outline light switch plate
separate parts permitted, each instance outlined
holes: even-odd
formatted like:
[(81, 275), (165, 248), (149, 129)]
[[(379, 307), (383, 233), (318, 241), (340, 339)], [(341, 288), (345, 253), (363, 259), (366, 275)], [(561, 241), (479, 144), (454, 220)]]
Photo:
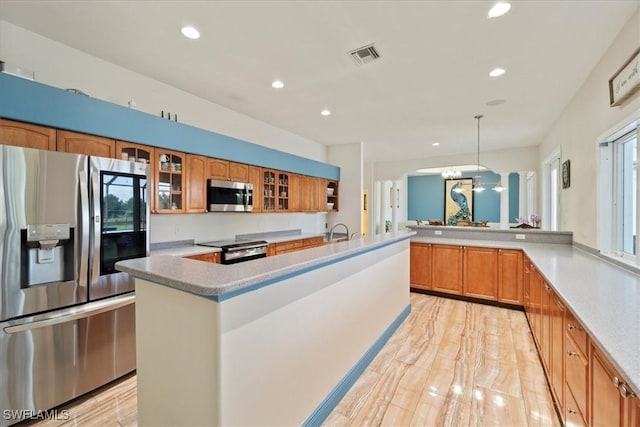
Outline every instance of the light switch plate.
[(442, 235), (442, 230), (434, 230), (434, 235)]
[(525, 234), (516, 234), (515, 237), (515, 239), (520, 240), (525, 240), (526, 237)]

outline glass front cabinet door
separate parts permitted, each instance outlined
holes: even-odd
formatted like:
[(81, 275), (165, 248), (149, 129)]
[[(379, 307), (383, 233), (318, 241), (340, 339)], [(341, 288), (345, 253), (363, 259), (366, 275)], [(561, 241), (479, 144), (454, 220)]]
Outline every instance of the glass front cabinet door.
[(184, 190), (183, 186), (185, 182), (183, 178), (183, 167), (185, 156), (183, 153), (160, 149), (155, 149), (156, 182), (155, 203), (155, 208), (154, 213), (182, 213), (184, 209)]

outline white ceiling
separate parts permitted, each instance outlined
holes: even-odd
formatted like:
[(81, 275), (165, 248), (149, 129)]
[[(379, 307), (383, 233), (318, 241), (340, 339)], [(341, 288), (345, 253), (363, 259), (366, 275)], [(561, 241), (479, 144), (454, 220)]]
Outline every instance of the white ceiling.
[[(45, 36), (255, 118), (327, 145), (364, 141), (366, 160), (385, 161), (476, 151), (476, 114), (482, 113), (481, 134), (482, 150), (537, 145), (629, 18), (640, 5), (640, 0), (598, 0), (512, 1), (512, 10), (504, 17), (487, 19), (487, 11), (495, 2), (482, 0), (464, 1), (118, 1), (0, 0), (0, 18)], [(358, 67), (346, 53), (351, 50), (373, 42), (382, 56), (377, 62)], [(194, 24), (203, 36), (195, 42), (179, 34), (183, 24)], [(498, 66), (508, 70), (503, 77), (489, 78), (488, 72)], [(279, 91), (270, 87), (273, 79), (281, 79), (287, 86)], [(492, 108), (485, 103), (500, 98), (507, 102)], [(318, 114), (326, 107), (334, 113), (327, 118)]]

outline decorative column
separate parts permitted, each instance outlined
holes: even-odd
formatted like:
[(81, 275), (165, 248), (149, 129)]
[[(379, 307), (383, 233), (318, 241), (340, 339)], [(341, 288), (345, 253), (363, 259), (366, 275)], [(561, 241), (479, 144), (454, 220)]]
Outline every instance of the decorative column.
[(393, 181), (391, 189), (390, 199), (392, 216), (391, 218), (392, 222), (392, 231), (398, 231), (398, 217), (399, 203), (400, 181)]
[(509, 173), (500, 172), (501, 184), (506, 188), (500, 194), (500, 228), (507, 229), (509, 228)]
[(382, 202), (381, 197), (381, 181), (375, 181), (373, 190), (372, 194), (373, 198), (373, 202), (371, 210), (373, 216), (371, 219), (372, 223), (370, 227), (370, 231), (371, 235), (381, 234), (380, 228), (381, 218), (381, 207)]
[(529, 213), (528, 198), (527, 179), (528, 171), (518, 171), (519, 177), (519, 204), (518, 202), (519, 210), (519, 217), (528, 217)]

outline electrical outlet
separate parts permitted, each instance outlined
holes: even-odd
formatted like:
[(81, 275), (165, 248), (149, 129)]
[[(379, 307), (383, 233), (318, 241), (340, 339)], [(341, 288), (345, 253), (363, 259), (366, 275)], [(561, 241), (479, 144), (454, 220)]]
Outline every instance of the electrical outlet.
[(436, 235), (440, 235), (439, 236), (443, 234), (442, 231), (443, 230), (434, 230), (434, 234)]
[(178, 225), (175, 225), (174, 232), (174, 234), (178, 234), (180, 230)]
[(516, 234), (515, 237), (516, 240), (525, 240), (526, 237), (525, 234)]

